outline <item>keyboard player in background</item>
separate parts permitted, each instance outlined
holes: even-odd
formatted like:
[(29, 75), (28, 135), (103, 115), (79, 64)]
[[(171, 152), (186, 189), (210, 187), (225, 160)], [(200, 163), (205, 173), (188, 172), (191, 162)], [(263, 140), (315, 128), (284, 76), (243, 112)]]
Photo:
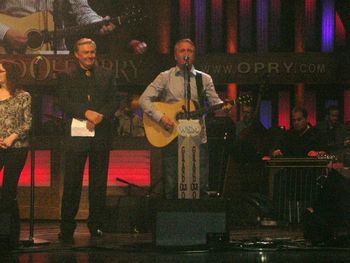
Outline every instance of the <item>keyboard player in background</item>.
[(321, 138), (319, 132), (313, 127), (308, 123), (308, 113), (306, 109), (302, 107), (295, 107), (292, 111), (292, 128), (288, 131), (286, 133), (279, 142), (277, 147), (273, 150), (272, 155), (274, 157), (317, 157), (325, 155), (325, 148), (321, 142)]

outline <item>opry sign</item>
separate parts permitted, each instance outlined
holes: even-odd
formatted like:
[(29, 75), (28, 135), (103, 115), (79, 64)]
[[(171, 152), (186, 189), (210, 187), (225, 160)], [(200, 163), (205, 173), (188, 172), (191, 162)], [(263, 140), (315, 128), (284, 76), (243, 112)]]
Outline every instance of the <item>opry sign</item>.
[[(337, 55), (329, 53), (239, 53), (233, 55), (223, 54), (197, 55), (195, 67), (211, 75), (216, 85), (221, 85), (234, 82), (238, 84), (259, 84), (267, 75), (270, 84), (292, 84), (297, 83), (316, 84), (337, 83), (348, 82), (349, 74), (346, 74), (346, 63), (340, 63), (340, 60), (346, 60), (346, 54)], [(99, 55), (97, 61), (100, 66), (110, 69), (114, 72), (118, 84), (123, 85), (147, 85), (156, 77), (158, 73), (176, 65), (172, 55), (155, 55), (147, 54), (142, 56), (134, 55), (123, 55), (116, 57), (111, 57), (107, 55)], [(68, 69), (74, 62), (74, 57), (70, 55), (4, 55), (0, 57), (14, 59), (20, 63), (22, 68), (22, 72), (21, 77), (24, 84), (55, 85), (57, 77), (59, 73)]]

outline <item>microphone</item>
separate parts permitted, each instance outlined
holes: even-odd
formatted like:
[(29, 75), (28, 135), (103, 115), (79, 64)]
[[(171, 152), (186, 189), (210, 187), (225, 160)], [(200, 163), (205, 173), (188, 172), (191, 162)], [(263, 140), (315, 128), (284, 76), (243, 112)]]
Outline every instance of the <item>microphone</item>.
[(43, 62), (43, 57), (39, 55), (40, 56), (35, 57), (33, 64), (36, 65), (38, 65), (42, 60)]
[(190, 59), (188, 55), (187, 55), (183, 58), (185, 62), (184, 64), (187, 70), (189, 70), (190, 65), (189, 60)]
[(37, 80), (39, 79), (40, 70), (39, 70), (41, 62), (43, 61), (43, 57), (40, 55), (36, 57), (35, 58), (33, 62), (34, 70), (34, 79)]

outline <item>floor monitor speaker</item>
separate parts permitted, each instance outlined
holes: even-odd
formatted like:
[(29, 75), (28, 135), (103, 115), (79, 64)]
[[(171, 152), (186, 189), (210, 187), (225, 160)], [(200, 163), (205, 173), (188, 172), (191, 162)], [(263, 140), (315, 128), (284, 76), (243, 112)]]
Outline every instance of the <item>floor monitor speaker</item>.
[(208, 246), (215, 245), (219, 243), (228, 241), (227, 219), (226, 212), (226, 201), (222, 199), (192, 200), (183, 200), (157, 200), (152, 204), (153, 214), (155, 217), (155, 226), (153, 226), (153, 242), (156, 247), (161, 247)]

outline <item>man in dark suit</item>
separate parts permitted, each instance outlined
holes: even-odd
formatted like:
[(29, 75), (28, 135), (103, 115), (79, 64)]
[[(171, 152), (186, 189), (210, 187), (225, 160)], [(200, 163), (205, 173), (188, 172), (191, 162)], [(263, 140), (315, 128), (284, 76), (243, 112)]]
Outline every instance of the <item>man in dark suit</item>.
[[(95, 65), (96, 57), (96, 43), (90, 39), (84, 38), (77, 41), (74, 48), (74, 53), (77, 60), (75, 67), (65, 74), (61, 75), (60, 96), (60, 103), (65, 114), (65, 143), (64, 147), (65, 157), (64, 191), (63, 192), (61, 214), (61, 221), (59, 239), (65, 242), (72, 242), (74, 231), (76, 226), (75, 217), (78, 212), (81, 192), (84, 167), (87, 157), (89, 157), (89, 211), (88, 226), (92, 238), (94, 238), (102, 236), (101, 223), (105, 203), (110, 145), (112, 132), (112, 119), (117, 107), (117, 92), (115, 84), (115, 79), (111, 72), (99, 67)], [(83, 124), (84, 134), (74, 134), (75, 124), (77, 122)]]
[(325, 154), (325, 148), (320, 138), (319, 132), (313, 127), (309, 124), (308, 119), (308, 113), (306, 109), (302, 107), (295, 107), (292, 111), (292, 121), (293, 127), (289, 130), (288, 130), (279, 143), (278, 147), (273, 151), (272, 155), (275, 157), (314, 157), (321, 156)]

